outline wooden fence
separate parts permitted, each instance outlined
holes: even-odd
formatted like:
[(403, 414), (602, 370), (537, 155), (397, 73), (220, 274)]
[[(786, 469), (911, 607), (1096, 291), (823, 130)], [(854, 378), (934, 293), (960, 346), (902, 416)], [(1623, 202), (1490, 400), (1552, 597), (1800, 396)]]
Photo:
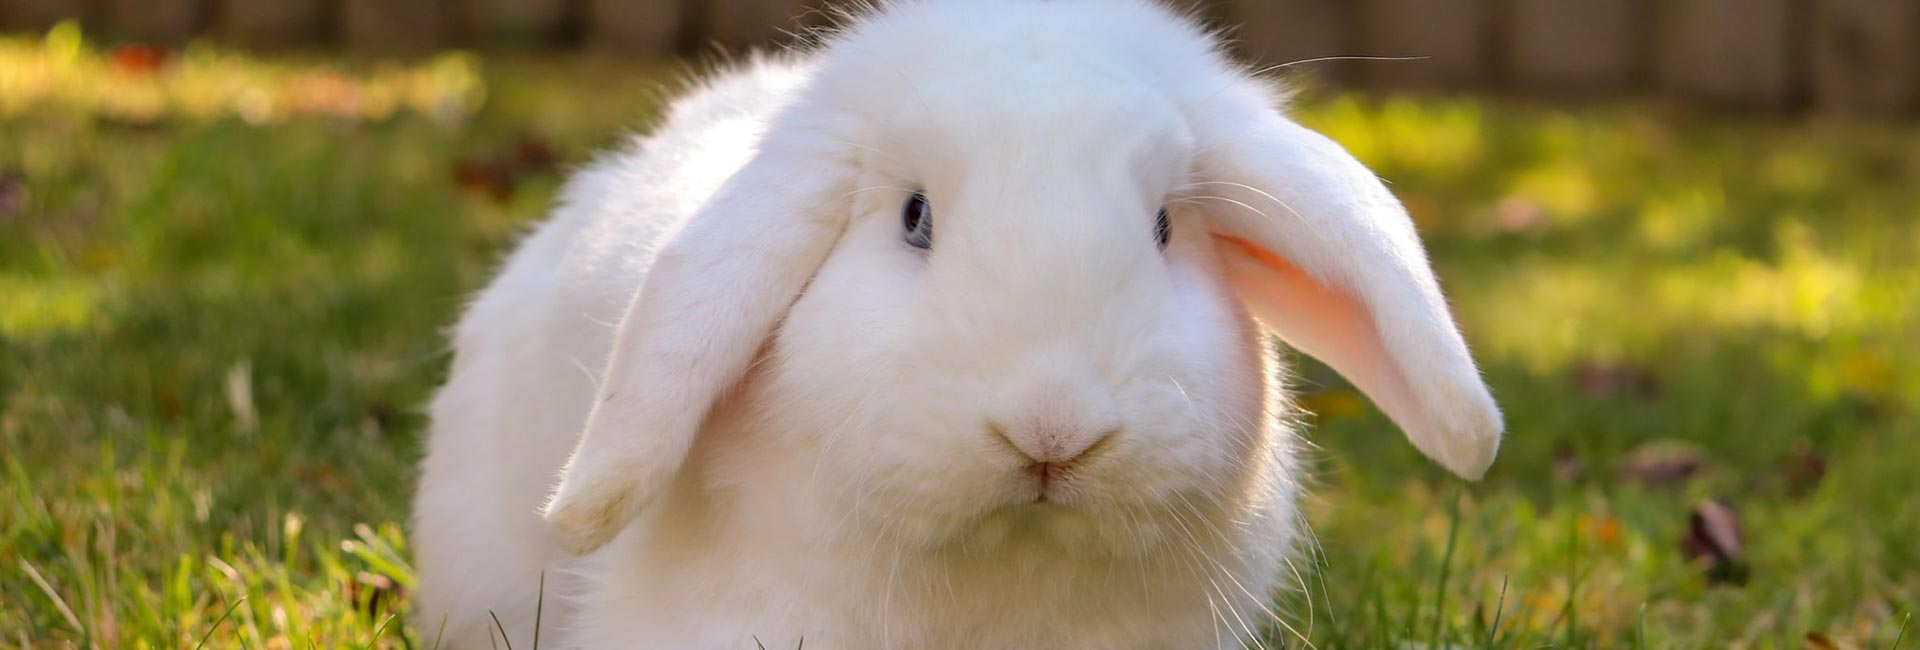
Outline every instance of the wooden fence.
[[(1721, 105), (1763, 110), (1814, 108), (1895, 114), (1920, 113), (1920, 0), (1184, 0), (1219, 25), (1235, 25), (1239, 49), (1253, 61), (1272, 63), (1341, 55), (1420, 56), (1419, 60), (1391, 62), (1331, 61), (1310, 66), (1330, 81), (1380, 87), (1443, 90), (1497, 90), (1590, 96), (1655, 92)], [(381, 53), (415, 52), (444, 47), (592, 48), (656, 54), (685, 54), (716, 45), (732, 49), (779, 41), (794, 27), (826, 20), (818, 6), (838, 0), (0, 0), (0, 28), (17, 31), (42, 29), (59, 20), (77, 17), (91, 33), (111, 39), (175, 44), (200, 36), (255, 47), (337, 46)]]

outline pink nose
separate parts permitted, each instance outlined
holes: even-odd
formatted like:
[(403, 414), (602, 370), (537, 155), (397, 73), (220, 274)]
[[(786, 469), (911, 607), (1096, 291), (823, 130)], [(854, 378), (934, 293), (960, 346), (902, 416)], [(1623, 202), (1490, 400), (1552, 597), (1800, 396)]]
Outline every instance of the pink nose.
[(1010, 445), (1035, 466), (1063, 466), (1072, 464), (1095, 453), (1118, 432), (1119, 428), (1091, 428), (1043, 422), (1032, 422), (1010, 430), (994, 424), (989, 425), (990, 431)]

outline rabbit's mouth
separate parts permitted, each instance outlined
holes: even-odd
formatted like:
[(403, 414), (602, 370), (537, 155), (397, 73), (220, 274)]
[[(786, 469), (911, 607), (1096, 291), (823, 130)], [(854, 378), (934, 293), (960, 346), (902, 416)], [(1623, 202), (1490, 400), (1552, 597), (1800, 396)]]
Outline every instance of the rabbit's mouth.
[(1043, 549), (1120, 558), (1144, 556), (1174, 540), (1180, 526), (1194, 526), (1185, 512), (1166, 507), (1141, 503), (1127, 504), (1109, 503), (1086, 490), (1069, 485), (1064, 488), (1050, 486), (1046, 492), (1030, 491), (1027, 498), (1004, 503), (945, 536), (935, 547), (964, 553), (998, 555)]
[(1036, 484), (1034, 490), (1035, 494), (1034, 503), (1049, 503), (1049, 493), (1059, 491), (1063, 482), (1069, 477), (1072, 471), (1072, 465), (1068, 463), (1036, 462), (1028, 465), (1025, 469), (1025, 473), (1031, 482)]
[(1018, 480), (1021, 484), (1023, 494), (1032, 494), (1030, 503), (1035, 504), (1068, 507), (1083, 503), (1085, 499), (1084, 489), (1075, 475), (1081, 471), (1082, 463), (1077, 461), (1063, 462), (1035, 462), (1025, 465)]

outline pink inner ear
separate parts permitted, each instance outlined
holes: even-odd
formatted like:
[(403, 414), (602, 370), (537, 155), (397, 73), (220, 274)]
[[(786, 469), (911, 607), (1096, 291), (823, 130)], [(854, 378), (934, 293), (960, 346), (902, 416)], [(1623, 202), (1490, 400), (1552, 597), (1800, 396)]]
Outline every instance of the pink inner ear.
[(1418, 427), (1419, 411), (1408, 379), (1387, 352), (1368, 308), (1353, 295), (1327, 287), (1290, 261), (1245, 240), (1227, 235), (1215, 235), (1216, 250), (1221, 254), (1229, 282), (1258, 320), (1290, 345), (1328, 364), (1364, 392), (1401, 428), (1410, 432)]

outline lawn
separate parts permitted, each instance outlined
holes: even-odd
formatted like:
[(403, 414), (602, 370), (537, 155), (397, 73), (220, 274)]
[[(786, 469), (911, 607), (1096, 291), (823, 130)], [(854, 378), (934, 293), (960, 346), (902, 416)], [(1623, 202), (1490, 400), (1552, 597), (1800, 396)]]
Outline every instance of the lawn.
[[(1481, 99), (1308, 93), (1297, 113), (1372, 164), (1410, 206), (1510, 426), (1509, 443), (1485, 482), (1465, 485), (1422, 460), (1379, 413), (1326, 369), (1302, 363), (1303, 404), (1313, 412), (1314, 480), (1307, 514), (1318, 541), (1295, 560), (1299, 588), (1280, 595), (1270, 647), (1893, 647), (1920, 599), (1920, 124), (1729, 116), (1634, 101), (1570, 106)], [(451, 55), (403, 65), (290, 56), (262, 60), (219, 50), (98, 50), (67, 28), (42, 39), (0, 40), (0, 583), (0, 647), (432, 647), (434, 625), (406, 619), (410, 570), (405, 524), (426, 399), (447, 368), (443, 332), (505, 251), (547, 208), (566, 170), (650, 123), (682, 66), (605, 60)]]

